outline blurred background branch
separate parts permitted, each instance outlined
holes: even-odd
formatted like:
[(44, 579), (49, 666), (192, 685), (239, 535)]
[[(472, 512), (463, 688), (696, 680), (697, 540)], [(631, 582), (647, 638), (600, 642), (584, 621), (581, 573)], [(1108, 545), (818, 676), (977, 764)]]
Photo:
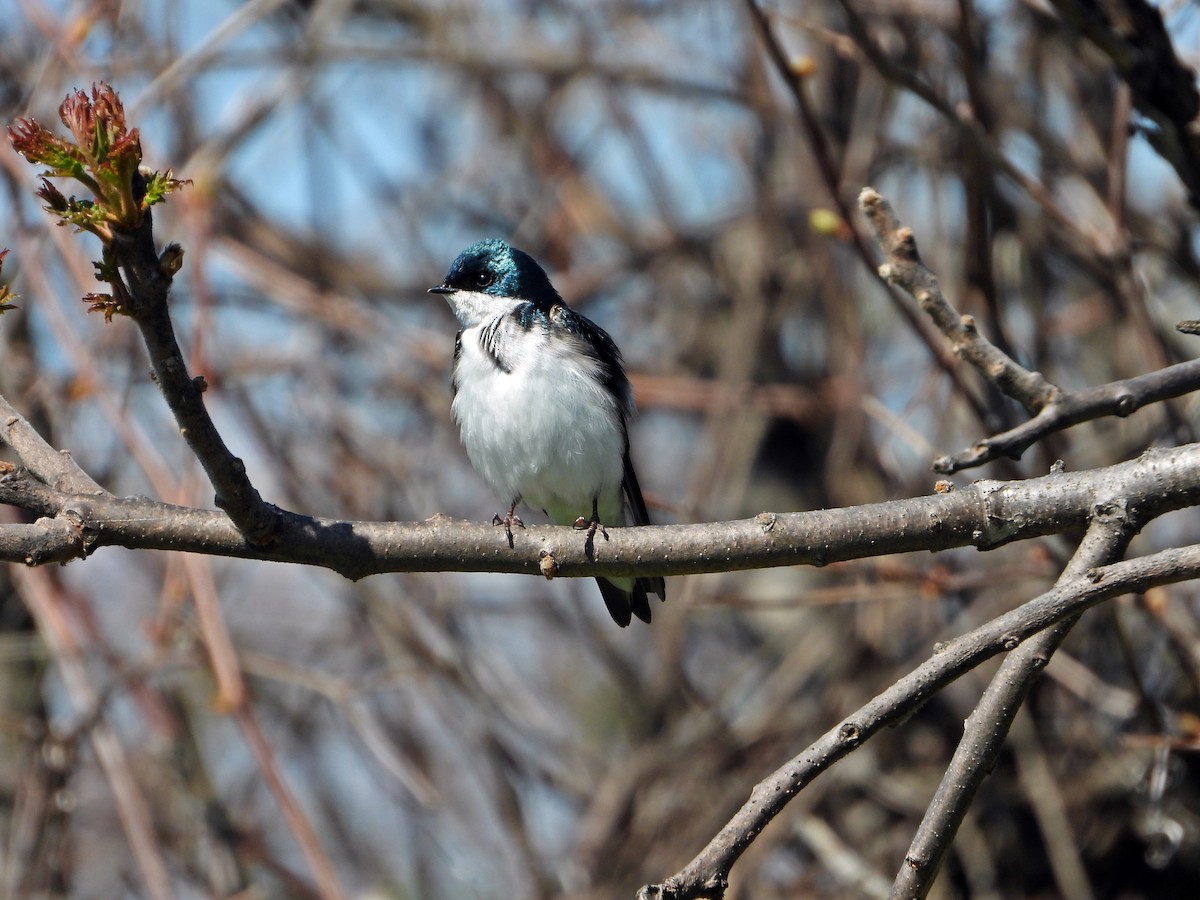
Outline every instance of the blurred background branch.
[[(833, 509), (929, 495), (932, 459), (1025, 421), (1025, 410), (952, 355), (901, 294), (882, 287), (846, 210), (862, 185), (873, 184), (911, 226), (946, 295), (1003, 354), (1070, 394), (1186, 364), (1196, 350), (1173, 323), (1195, 317), (1197, 232), (1184, 142), (1164, 143), (1190, 123), (1185, 107), (1147, 104), (1155, 66), (1185, 100), (1197, 42), (1190, 7), (1078, 6), (1083, 18), (1029, 3), (703, 3), (116, 2), (0, 3), (0, 103), (5, 117), (50, 120), (68, 90), (113, 82), (138, 121), (148, 165), (193, 181), (154, 212), (156, 234), (187, 248), (170, 307), (188, 371), (206, 378), (205, 406), (260, 493), (282, 507), (336, 520), (488, 519), (497, 504), (467, 466), (448, 415), (453, 320), (425, 295), (458, 249), (480, 236), (506, 236), (544, 262), (567, 299), (611, 332), (623, 350), (642, 406), (632, 444), (653, 517), (661, 523), (750, 519), (763, 510)], [(970, 549), (678, 579), (652, 628), (618, 634), (583, 581), (476, 573), (384, 575), (351, 584), (328, 572), (239, 560), (105, 549), (81, 565), (0, 572), (0, 801), (3, 896), (115, 896), (193, 894), (624, 898), (696, 857), (767, 773), (927, 660), (931, 644), (960, 636), (1050, 589), (1080, 538), (1068, 532), (980, 553)], [(1200, 606), (1194, 581), (1099, 606), (1072, 627), (965, 814), (932, 896), (1151, 894), (1200, 878), (1196, 641)], [(33, 196), (29, 166), (0, 147), (4, 265), (21, 307), (0, 315), (0, 394), (110, 493), (207, 510), (214, 492), (158, 394), (134, 329), (84, 316), (76, 298), (94, 292), (99, 240), (51, 227)], [(993, 671), (983, 665), (949, 684), (897, 729), (885, 729), (807, 788), (747, 849), (732, 872), (730, 894), (759, 898), (871, 894), (899, 865)], [(997, 458), (978, 470), (989, 480), (1040, 477), (1059, 459), (1075, 474), (1194, 441), (1195, 398), (1190, 394), (1046, 435), (1019, 459)], [(1154, 520), (1128, 547), (1139, 558), (1194, 541), (1197, 513), (1185, 508)], [(1164, 49), (1131, 70), (1106, 42), (1122, 9)], [(4, 524), (33, 526), (32, 518), (3, 506)]]

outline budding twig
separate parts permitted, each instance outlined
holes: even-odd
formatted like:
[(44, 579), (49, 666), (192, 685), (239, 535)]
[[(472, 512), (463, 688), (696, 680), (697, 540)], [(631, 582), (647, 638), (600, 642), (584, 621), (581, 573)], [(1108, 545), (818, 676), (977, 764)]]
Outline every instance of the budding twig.
[[(38, 194), (46, 202), (46, 209), (61, 221), (98, 236), (102, 244), (102, 258), (95, 262), (97, 280), (109, 285), (111, 293), (90, 293), (83, 298), (90, 310), (103, 312), (107, 322), (115, 315), (129, 315), (138, 326), (147, 347), (156, 380), (184, 438), (213, 484), (216, 504), (227, 512), (238, 530), (254, 545), (270, 542), (277, 526), (277, 509), (265, 503), (248, 478), (243, 463), (228, 449), (204, 406), (200, 384), (189, 372), (177, 341), (166, 302), (172, 280), (182, 264), (182, 249), (174, 243), (158, 254), (153, 234), (151, 208), (187, 182), (173, 178), (170, 171), (146, 173), (141, 170), (142, 150), (138, 129), (129, 127), (120, 98), (109, 84), (99, 83), (89, 93), (75, 90), (60, 106), (59, 115), (72, 137), (59, 137), (33, 119), (18, 119), (7, 131), (14, 148), (31, 163), (46, 166)], [(82, 199), (64, 195), (49, 179), (70, 179), (85, 187), (91, 196)]]

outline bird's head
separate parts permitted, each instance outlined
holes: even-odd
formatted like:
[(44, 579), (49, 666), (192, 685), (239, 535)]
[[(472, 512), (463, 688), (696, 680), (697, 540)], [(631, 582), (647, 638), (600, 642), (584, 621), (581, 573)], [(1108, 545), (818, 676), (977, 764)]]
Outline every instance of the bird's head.
[(456, 258), (446, 275), (442, 285), (429, 289), (430, 293), (443, 295), (464, 327), (470, 327), (504, 312), (521, 302), (530, 302), (544, 312), (561, 301), (545, 272), (531, 256), (499, 239), (488, 239), (470, 246)]

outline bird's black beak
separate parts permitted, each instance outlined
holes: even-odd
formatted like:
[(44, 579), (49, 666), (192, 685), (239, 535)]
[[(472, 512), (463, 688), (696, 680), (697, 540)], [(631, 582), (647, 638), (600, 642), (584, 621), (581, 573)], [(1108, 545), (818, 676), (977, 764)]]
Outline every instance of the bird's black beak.
[(427, 292), (433, 294), (438, 294), (442, 295), (455, 293), (457, 289), (444, 285), (429, 288)]

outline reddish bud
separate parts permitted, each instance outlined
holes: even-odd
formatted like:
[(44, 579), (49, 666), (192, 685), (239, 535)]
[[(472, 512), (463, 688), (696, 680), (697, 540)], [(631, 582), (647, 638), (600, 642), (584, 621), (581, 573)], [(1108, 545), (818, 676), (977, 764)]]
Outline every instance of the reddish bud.
[(49, 210), (59, 213), (66, 212), (68, 208), (68, 202), (66, 198), (48, 179), (42, 176), (42, 186), (36, 193), (36, 195), (46, 201)]

